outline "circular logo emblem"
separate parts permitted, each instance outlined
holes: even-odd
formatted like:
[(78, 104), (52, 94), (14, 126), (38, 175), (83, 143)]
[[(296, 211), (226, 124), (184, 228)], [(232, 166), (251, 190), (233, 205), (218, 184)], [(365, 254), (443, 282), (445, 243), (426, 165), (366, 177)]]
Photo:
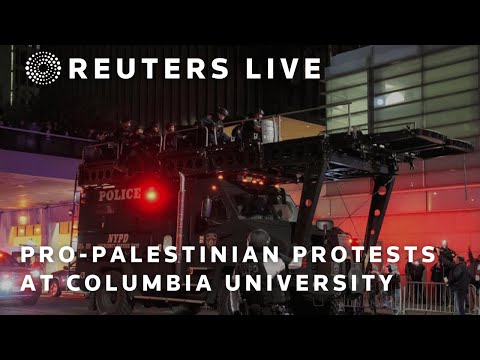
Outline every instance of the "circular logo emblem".
[(59, 59), (53, 54), (49, 52), (42, 51), (31, 55), (26, 63), (25, 69), (28, 77), (32, 82), (38, 85), (45, 85), (53, 83), (59, 77), (61, 68)]

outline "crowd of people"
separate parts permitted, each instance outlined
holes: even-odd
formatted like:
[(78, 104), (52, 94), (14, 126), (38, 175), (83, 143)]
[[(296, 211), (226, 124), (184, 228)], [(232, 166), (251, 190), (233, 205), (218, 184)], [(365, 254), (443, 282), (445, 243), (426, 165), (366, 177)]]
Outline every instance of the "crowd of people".
[[(135, 125), (130, 118), (126, 118), (121, 121), (119, 127), (112, 131), (100, 129), (92, 127), (82, 128), (61, 122), (51, 122), (49, 121), (41, 123), (33, 122), (28, 123), (22, 120), (15, 123), (7, 120), (4, 115), (0, 111), (0, 126), (58, 135), (88, 139), (93, 141), (100, 142), (111, 140), (142, 140), (154, 138), (161, 135), (162, 133), (167, 135), (167, 140), (166, 149), (173, 149), (191, 142), (191, 135), (187, 132), (181, 133), (177, 133), (178, 130), (184, 130), (178, 128), (175, 122), (168, 122), (163, 132), (159, 122), (153, 122), (146, 127), (142, 125)], [(255, 110), (255, 112), (243, 117), (239, 117), (231, 136), (226, 134), (224, 130), (227, 119), (230, 115), (229, 111), (223, 107), (219, 107), (213, 112), (208, 114), (194, 125), (191, 129), (203, 128), (208, 130), (208, 140), (209, 144), (222, 144), (234, 141), (240, 141), (248, 139), (257, 139), (261, 131), (261, 121), (264, 115), (264, 111), (260, 109)]]
[[(447, 241), (443, 239), (441, 247), (436, 247), (437, 261), (430, 269), (431, 275), (429, 279), (425, 265), (419, 260), (407, 263), (405, 267), (406, 294), (405, 298), (420, 309), (426, 309), (428, 305), (437, 309), (446, 308), (448, 304), (454, 304), (454, 313), (460, 315), (465, 314), (467, 305), (474, 305), (479, 306), (480, 276), (480, 254), (475, 258), (469, 247), (467, 260), (448, 247)], [(384, 267), (384, 273), (393, 275), (388, 291), (382, 291), (378, 279), (374, 283), (373, 289), (369, 294), (369, 308), (376, 313), (377, 307), (376, 303), (380, 302), (384, 308), (392, 308), (394, 315), (399, 313), (401, 278), (400, 272), (395, 264), (390, 264)], [(376, 275), (381, 274), (374, 264), (370, 269), (370, 273)], [(474, 285), (475, 292), (472, 287), (468, 285)]]

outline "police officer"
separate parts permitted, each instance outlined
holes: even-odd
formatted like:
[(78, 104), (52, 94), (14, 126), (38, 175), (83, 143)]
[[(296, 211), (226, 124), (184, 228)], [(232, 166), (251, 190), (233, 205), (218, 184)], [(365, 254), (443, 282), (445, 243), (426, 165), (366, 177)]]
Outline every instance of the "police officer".
[(200, 121), (200, 125), (208, 129), (209, 144), (215, 144), (215, 137), (214, 133), (216, 133), (217, 140), (217, 144), (221, 144), (230, 142), (230, 138), (224, 131), (223, 125), (223, 121), (230, 115), (227, 109), (219, 106), (216, 110), (215, 114), (210, 114), (208, 115)]
[[(280, 254), (281, 261), (277, 262), (270, 261), (264, 262), (252, 262), (240, 263), (236, 265), (234, 273), (240, 275), (240, 288), (238, 292), (231, 294), (231, 305), (234, 312), (241, 313), (247, 315), (282, 315), (287, 313), (287, 309), (286, 305), (288, 298), (286, 293), (281, 290), (278, 282), (276, 276), (284, 272), (287, 268), (296, 269), (301, 266), (301, 261), (293, 263), (291, 259)], [(253, 247), (258, 260), (263, 259), (263, 248), (271, 246), (271, 241), (270, 237), (266, 231), (262, 229), (258, 229), (251, 232), (247, 239), (247, 246)], [(250, 291), (246, 291), (246, 277), (251, 275), (254, 279), (260, 274), (261, 282), (261, 290), (257, 291), (250, 289)], [(272, 291), (266, 291), (267, 275), (272, 276)]]
[(160, 129), (160, 124), (157, 122), (152, 122), (145, 132), (147, 145), (151, 148), (153, 148), (158, 152), (160, 149), (161, 136)]
[(255, 134), (257, 134), (257, 138), (261, 140), (261, 122), (264, 115), (264, 111), (260, 108), (258, 108), (255, 113), (250, 115), (249, 118), (254, 119), (244, 123), (242, 130), (242, 141), (249, 141), (254, 140)]
[(186, 139), (187, 136), (185, 134), (177, 133), (176, 124), (173, 122), (169, 122), (166, 126), (165, 149), (169, 151), (173, 151), (177, 150), (179, 145), (182, 141)]
[(133, 130), (132, 121), (130, 118), (124, 118), (120, 123), (120, 127), (119, 127), (112, 132), (111, 137), (115, 140), (120, 141), (129, 140), (133, 134)]

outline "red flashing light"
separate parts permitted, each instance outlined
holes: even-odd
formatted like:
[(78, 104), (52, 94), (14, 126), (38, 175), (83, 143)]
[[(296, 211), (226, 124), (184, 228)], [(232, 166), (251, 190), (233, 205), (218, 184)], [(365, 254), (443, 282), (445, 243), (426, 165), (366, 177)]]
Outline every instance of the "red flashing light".
[(359, 246), (359, 242), (358, 238), (351, 238), (351, 236), (348, 240), (348, 244), (351, 246)]
[(152, 187), (148, 189), (145, 195), (146, 200), (152, 202), (157, 200), (158, 196), (158, 194), (155, 188)]
[(216, 191), (217, 190), (217, 186), (216, 185), (212, 185), (211, 188), (212, 191)]

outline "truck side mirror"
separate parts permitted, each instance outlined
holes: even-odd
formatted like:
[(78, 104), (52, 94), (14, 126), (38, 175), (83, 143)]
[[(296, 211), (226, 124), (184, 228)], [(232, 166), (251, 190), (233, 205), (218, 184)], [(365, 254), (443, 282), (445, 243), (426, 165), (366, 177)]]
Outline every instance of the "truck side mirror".
[(316, 227), (320, 230), (325, 231), (329, 231), (333, 229), (333, 225), (334, 225), (333, 221), (329, 220), (317, 220), (316, 225)]
[(207, 219), (211, 217), (212, 207), (212, 198), (208, 197), (203, 198), (201, 212), (201, 216), (203, 219)]

